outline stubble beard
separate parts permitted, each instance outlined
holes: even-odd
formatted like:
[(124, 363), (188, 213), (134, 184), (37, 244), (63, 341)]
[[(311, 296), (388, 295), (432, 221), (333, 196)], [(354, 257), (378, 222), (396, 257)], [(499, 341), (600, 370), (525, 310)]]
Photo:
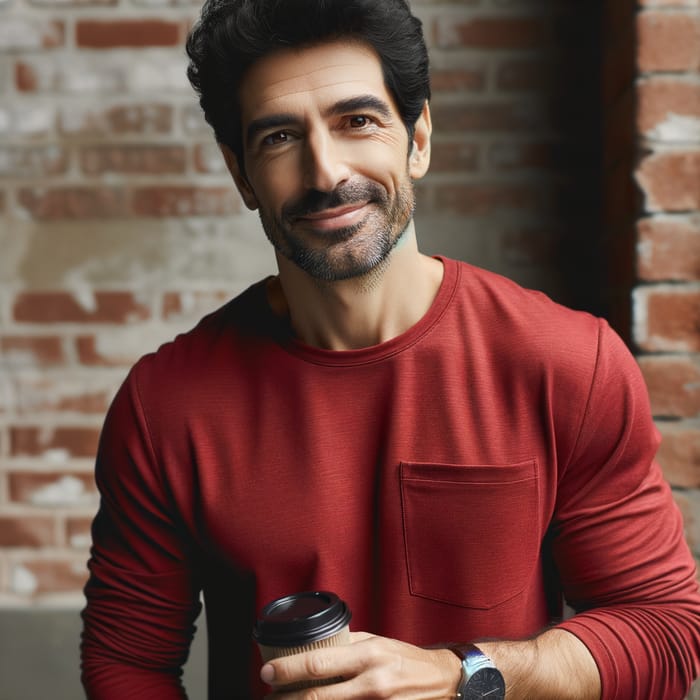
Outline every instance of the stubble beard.
[[(414, 213), (415, 195), (411, 180), (406, 176), (393, 200), (386, 190), (377, 183), (367, 180), (348, 182), (329, 194), (310, 190), (301, 200), (285, 207), (280, 218), (260, 208), (260, 216), (262, 225), (268, 238), (277, 251), (317, 281), (326, 283), (357, 278), (374, 277), (387, 261), (391, 253), (406, 231)], [(360, 202), (369, 202), (370, 212), (356, 225), (318, 234), (309, 232), (295, 233), (292, 224), (296, 217), (309, 213)]]

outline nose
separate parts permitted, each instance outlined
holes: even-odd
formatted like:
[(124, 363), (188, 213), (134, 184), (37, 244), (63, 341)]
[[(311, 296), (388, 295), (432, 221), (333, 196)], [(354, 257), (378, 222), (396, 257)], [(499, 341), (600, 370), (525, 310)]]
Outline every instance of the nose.
[(325, 130), (318, 130), (309, 134), (306, 140), (304, 152), (304, 185), (308, 188), (323, 192), (331, 192), (340, 184), (350, 177), (350, 170), (342, 147), (333, 138), (332, 134)]

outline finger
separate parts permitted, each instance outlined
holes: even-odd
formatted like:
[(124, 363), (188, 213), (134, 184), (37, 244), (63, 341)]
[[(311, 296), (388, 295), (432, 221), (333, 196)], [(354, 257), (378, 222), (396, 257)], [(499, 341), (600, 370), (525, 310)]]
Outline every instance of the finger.
[(263, 681), (274, 688), (304, 681), (328, 680), (341, 678), (345, 679), (354, 677), (361, 669), (361, 662), (362, 654), (353, 649), (353, 645), (346, 645), (339, 647), (332, 647), (310, 651), (274, 659), (264, 665), (259, 675)]
[(351, 632), (349, 636), (350, 638), (350, 643), (355, 643), (368, 640), (373, 638), (377, 636), (366, 632), (359, 631), (357, 632)]

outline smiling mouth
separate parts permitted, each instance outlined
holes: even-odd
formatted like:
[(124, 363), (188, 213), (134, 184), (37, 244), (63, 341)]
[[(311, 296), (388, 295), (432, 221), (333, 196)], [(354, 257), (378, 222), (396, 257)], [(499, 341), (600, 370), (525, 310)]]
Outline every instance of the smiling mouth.
[(366, 215), (369, 202), (363, 202), (350, 205), (328, 209), (299, 216), (296, 220), (301, 223), (310, 225), (311, 228), (318, 230), (334, 230), (340, 228), (345, 228), (354, 226), (360, 223)]

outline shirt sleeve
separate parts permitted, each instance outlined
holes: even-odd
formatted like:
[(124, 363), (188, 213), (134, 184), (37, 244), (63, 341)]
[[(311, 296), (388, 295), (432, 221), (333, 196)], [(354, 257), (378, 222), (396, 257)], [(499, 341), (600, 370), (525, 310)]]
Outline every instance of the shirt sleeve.
[(620, 339), (601, 320), (598, 353), (587, 406), (574, 450), (561, 475), (553, 528), (553, 551), (567, 601), (577, 614), (560, 625), (580, 638), (593, 654), (601, 674), (603, 700), (669, 700), (684, 698), (698, 672), (700, 653), (700, 605), (693, 558), (685, 542), (682, 518), (655, 458), (659, 437), (651, 416), (646, 388), (638, 366)]
[(151, 700), (168, 700), (186, 697), (181, 681), (182, 667), (187, 658), (194, 631), (194, 621), (200, 610), (199, 589), (187, 550), (187, 539), (177, 521), (152, 445), (137, 386), (137, 365), (118, 393), (107, 415), (101, 436), (96, 465), (96, 479), (101, 498), (99, 510), (93, 523), (93, 543), (89, 565), (90, 576), (85, 589), (87, 604), (83, 612), (83, 630), (81, 646), (82, 680), (88, 698), (92, 700), (122, 700), (147, 697)]

